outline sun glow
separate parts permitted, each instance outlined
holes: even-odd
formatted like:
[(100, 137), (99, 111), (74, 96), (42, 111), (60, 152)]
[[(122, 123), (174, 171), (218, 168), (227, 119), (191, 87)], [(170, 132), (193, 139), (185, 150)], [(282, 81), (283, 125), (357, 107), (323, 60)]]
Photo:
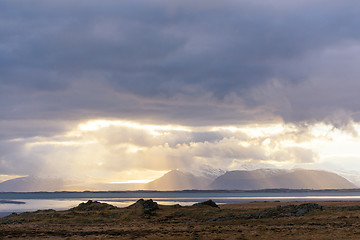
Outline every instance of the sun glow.
[(166, 173), (168, 172), (168, 170), (164, 171), (159, 170), (139, 169), (135, 169), (133, 170), (125, 171), (117, 178), (115, 178), (109, 179), (108, 183), (113, 184), (143, 184), (148, 183), (162, 176)]
[(140, 151), (146, 150), (147, 148), (148, 147), (143, 147), (142, 145), (142, 147), (129, 143), (122, 143), (117, 146), (124, 149), (126, 153), (130, 153), (130, 154), (139, 152)]
[[(76, 125), (68, 132), (50, 137), (36, 137), (25, 139), (14, 139), (13, 141), (23, 145), (29, 155), (34, 154), (37, 158), (39, 154), (48, 160), (44, 161), (43, 168), (50, 169), (55, 174), (61, 175), (65, 169), (67, 174), (80, 175), (86, 177), (102, 178), (101, 182), (114, 185), (119, 184), (144, 184), (160, 177), (168, 171), (177, 168), (182, 168), (187, 171), (205, 164), (225, 170), (235, 170), (245, 164), (274, 167), (287, 168), (293, 167), (297, 164), (308, 164), (305, 166), (314, 166), (318, 164), (335, 164), (339, 158), (344, 159), (350, 157), (354, 159), (360, 156), (360, 138), (349, 132), (324, 123), (320, 123), (306, 126), (282, 123), (274, 124), (267, 124), (199, 127), (172, 125), (141, 124), (137, 122), (118, 120), (89, 120)], [(184, 165), (179, 159), (190, 159)], [(359, 132), (360, 125), (354, 125), (354, 129)], [(221, 165), (219, 159), (227, 159)]]
[(91, 120), (87, 122), (80, 124), (78, 127), (79, 130), (84, 132), (91, 131), (96, 131), (106, 127), (115, 126), (130, 127), (128, 128), (140, 129), (148, 131), (154, 135), (160, 135), (165, 131), (181, 131), (190, 132), (191, 130), (183, 126), (173, 125), (150, 125), (142, 124), (134, 122), (118, 120)]
[(265, 126), (260, 125), (256, 125), (236, 126), (232, 126), (214, 127), (210, 130), (213, 131), (219, 131), (223, 130), (233, 132), (242, 132), (246, 134), (251, 137), (257, 137), (271, 135), (279, 134), (285, 130), (285, 128), (283, 124), (273, 124), (269, 125), (265, 125)]
[(143, 184), (148, 183), (152, 181), (152, 179), (149, 179), (145, 180), (131, 180), (119, 182), (110, 182), (110, 184), (138, 184), (136, 183), (140, 184)]
[(93, 140), (88, 140), (90, 141), (40, 141), (28, 143), (27, 142), (26, 146), (32, 148), (30, 147), (45, 145), (53, 145), (66, 146), (87, 145), (95, 144), (97, 142)]

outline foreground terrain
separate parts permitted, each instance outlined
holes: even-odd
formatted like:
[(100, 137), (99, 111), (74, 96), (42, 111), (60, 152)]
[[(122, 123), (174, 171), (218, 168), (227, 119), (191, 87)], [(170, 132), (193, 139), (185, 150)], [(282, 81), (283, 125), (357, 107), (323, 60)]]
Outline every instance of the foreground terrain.
[(184, 207), (179, 205), (169, 206), (158, 205), (151, 200), (141, 200), (126, 208), (119, 208), (103, 203), (89, 201), (66, 211), (43, 210), (30, 213), (14, 214), (0, 219), (0, 239), (135, 239), (341, 239), (360, 239), (360, 202), (279, 202), (255, 202), (239, 204), (229, 204), (217, 206), (214, 202), (208, 201), (197, 205)]

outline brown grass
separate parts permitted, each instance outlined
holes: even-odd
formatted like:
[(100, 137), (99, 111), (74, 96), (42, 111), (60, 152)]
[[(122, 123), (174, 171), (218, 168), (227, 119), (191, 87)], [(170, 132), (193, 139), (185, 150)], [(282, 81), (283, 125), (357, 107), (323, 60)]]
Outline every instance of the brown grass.
[(351, 201), (337, 202), (315, 202), (325, 207), (321, 210), (317, 210), (312, 213), (297, 217), (280, 217), (256, 219), (252, 218), (248, 219), (240, 217), (245, 214), (258, 212), (268, 208), (293, 204), (297, 205), (305, 202), (257, 202), (238, 204), (228, 204), (215, 208), (207, 206), (188, 207), (170, 206), (163, 206), (149, 214), (144, 214), (141, 208), (107, 208), (93, 210), (89, 209), (60, 211), (47, 210), (13, 215), (0, 219), (0, 239), (128, 239), (266, 239), (360, 239), (360, 206), (360, 202)]

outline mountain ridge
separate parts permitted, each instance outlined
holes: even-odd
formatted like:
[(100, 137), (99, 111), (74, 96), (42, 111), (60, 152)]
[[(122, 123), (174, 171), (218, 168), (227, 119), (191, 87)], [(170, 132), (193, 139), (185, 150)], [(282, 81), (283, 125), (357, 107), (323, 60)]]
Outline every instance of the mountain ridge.
[(64, 182), (62, 179), (54, 178), (40, 178), (32, 176), (28, 176), (26, 177), (21, 177), (8, 180), (5, 181), (0, 183), (0, 192), (25, 192), (46, 191), (57, 191), (64, 190)]
[(321, 170), (307, 170), (303, 169), (285, 170), (279, 170), (275, 172), (266, 172), (266, 170), (260, 169), (249, 171), (229, 171), (215, 179), (210, 185), (211, 189), (243, 190), (271, 189), (274, 188), (297, 189), (347, 189), (356, 188), (357, 186), (344, 178), (335, 173)]
[(212, 180), (196, 176), (190, 173), (185, 173), (178, 170), (174, 170), (151, 182), (146, 189), (161, 190), (183, 190), (187, 189), (210, 190), (250, 190), (273, 189), (352, 189), (357, 188), (357, 186), (343, 177), (335, 173), (322, 170), (317, 170), (295, 169), (291, 170), (279, 169), (257, 169), (255, 170), (242, 170), (228, 171)]
[[(315, 170), (295, 169), (291, 170), (277, 169), (257, 169), (255, 170), (242, 170), (228, 171), (217, 177), (210, 178), (202, 176), (198, 176), (191, 173), (174, 170), (170, 171), (159, 178), (145, 184), (135, 184), (122, 185), (101, 183), (76, 187), (76, 189), (81, 189), (95, 191), (122, 191), (126, 190), (130, 191), (141, 190), (169, 191), (190, 190), (252, 190), (275, 189), (311, 189), (315, 190), (328, 189), (354, 189), (359, 187), (345, 178), (335, 173), (321, 170)], [(60, 179), (50, 178), (40, 178), (29, 176), (8, 180), (0, 183), (0, 192), (26, 192), (49, 191), (60, 191), (73, 190), (69, 184)]]
[(190, 173), (184, 172), (177, 170), (172, 170), (165, 174), (161, 177), (150, 182), (146, 184), (146, 190), (156, 190), (160, 189), (165, 190), (174, 190), (195, 189), (202, 189), (206, 187), (208, 185), (209, 179), (205, 177), (197, 176), (194, 175)]

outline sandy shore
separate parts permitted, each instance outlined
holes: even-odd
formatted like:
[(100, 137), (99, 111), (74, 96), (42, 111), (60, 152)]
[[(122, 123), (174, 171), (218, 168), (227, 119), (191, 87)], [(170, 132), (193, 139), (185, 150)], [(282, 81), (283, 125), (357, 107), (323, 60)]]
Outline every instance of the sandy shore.
[(216, 207), (205, 205), (183, 207), (178, 205), (170, 206), (160, 206), (152, 209), (142, 202), (126, 208), (117, 208), (110, 205), (93, 202), (89, 202), (78, 207), (65, 211), (56, 211), (52, 210), (38, 211), (31, 213), (15, 214), (0, 219), (0, 239), (134, 239), (342, 239), (360, 239), (360, 201), (318, 201), (316, 202), (256, 202), (236, 204), (227, 204)]

